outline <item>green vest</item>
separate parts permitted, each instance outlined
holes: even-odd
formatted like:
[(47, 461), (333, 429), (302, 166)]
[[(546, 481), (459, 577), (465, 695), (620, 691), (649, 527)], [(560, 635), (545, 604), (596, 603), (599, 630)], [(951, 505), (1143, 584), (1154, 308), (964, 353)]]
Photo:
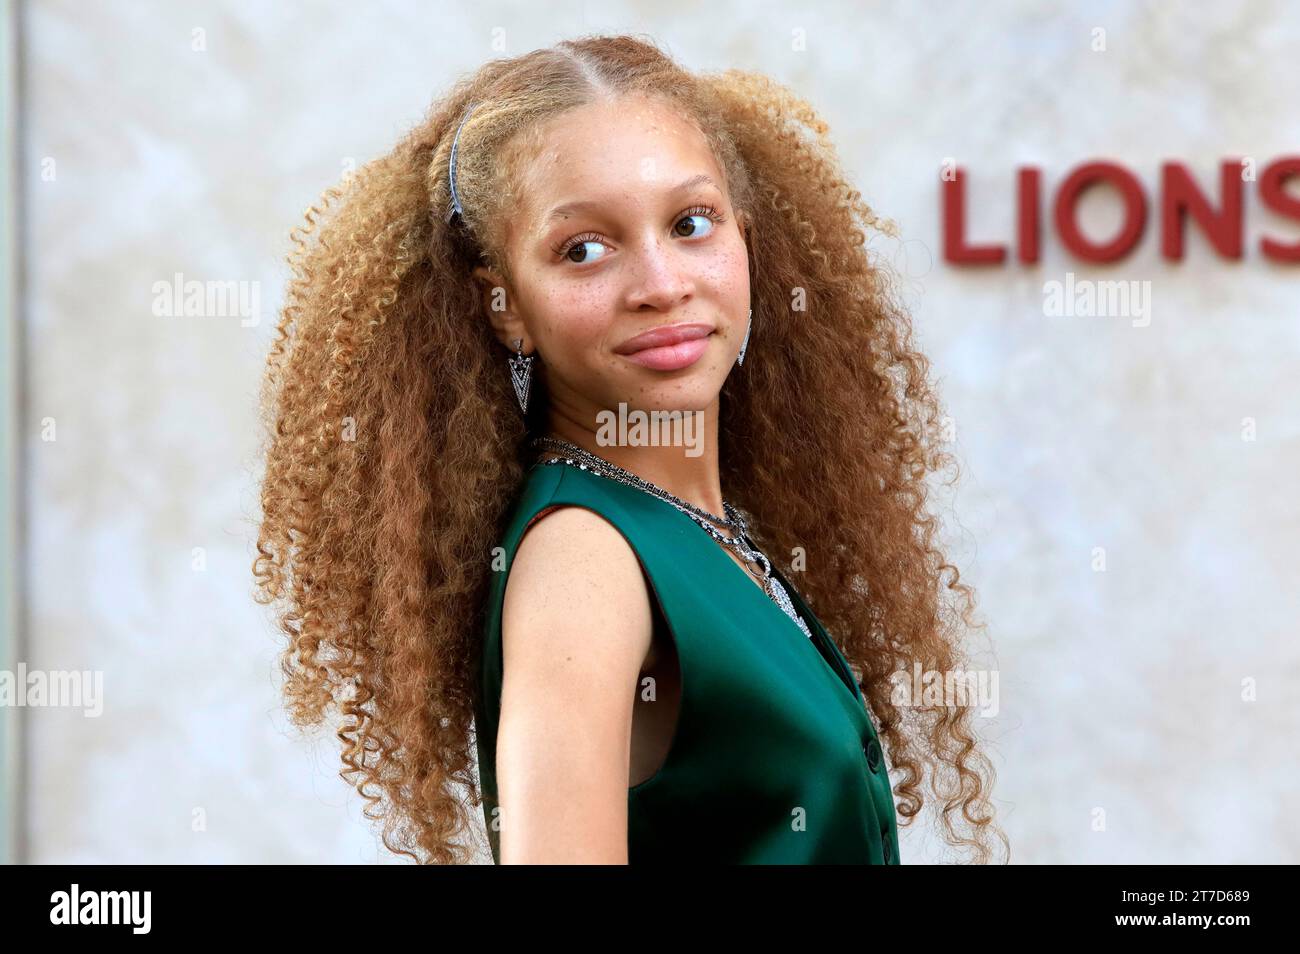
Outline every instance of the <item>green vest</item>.
[(815, 645), (702, 528), (673, 506), (645, 492), (570, 464), (534, 465), (528, 472), (502, 542), (506, 569), (494, 571), (488, 597), (476, 714), (476, 740), (484, 815), (494, 863), (500, 863), (495, 753), (502, 683), (501, 618), (509, 566), (529, 521), (548, 507), (571, 503), (597, 512), (621, 532), (636, 553), (660, 605), (676, 649), (681, 675), (680, 708), (669, 754), (656, 775), (628, 789), (628, 863), (688, 861), (729, 864), (899, 864), (896, 816), (886, 761), (863, 696), (841, 652), (792, 584), (772, 567), (816, 639)]

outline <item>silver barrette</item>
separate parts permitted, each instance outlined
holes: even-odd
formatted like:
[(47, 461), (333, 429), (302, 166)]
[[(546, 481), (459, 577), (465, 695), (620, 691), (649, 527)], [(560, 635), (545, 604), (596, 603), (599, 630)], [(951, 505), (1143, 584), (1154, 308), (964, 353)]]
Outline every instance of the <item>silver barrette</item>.
[(451, 199), (451, 208), (446, 218), (448, 225), (458, 216), (463, 216), (463, 210), (456, 187), (456, 170), (459, 138), (464, 125), (477, 103), (471, 103), (467, 108), (454, 137), (449, 160), (449, 188)]

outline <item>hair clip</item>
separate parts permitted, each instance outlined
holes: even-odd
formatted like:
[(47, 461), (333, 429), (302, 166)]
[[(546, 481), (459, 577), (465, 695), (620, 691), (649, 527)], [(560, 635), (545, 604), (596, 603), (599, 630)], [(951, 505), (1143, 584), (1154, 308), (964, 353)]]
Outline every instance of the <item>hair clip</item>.
[(456, 172), (458, 145), (461, 132), (466, 122), (477, 103), (471, 103), (467, 108), (455, 135), (450, 153), (449, 166), (449, 188), (451, 200), (451, 208), (446, 219), (448, 225), (459, 215), (463, 215), (463, 211), (457, 191), (456, 184)]

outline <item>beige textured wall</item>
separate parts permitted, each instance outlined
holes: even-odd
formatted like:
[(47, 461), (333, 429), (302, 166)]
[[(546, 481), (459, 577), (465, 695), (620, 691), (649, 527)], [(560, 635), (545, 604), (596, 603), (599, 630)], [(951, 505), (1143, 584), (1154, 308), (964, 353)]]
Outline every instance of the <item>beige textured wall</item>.
[[(256, 512), (253, 401), (280, 297), (288, 227), (343, 169), (383, 151), (455, 76), (485, 60), (584, 32), (649, 31), (692, 67), (762, 69), (801, 91), (824, 112), (866, 199), (901, 225), (905, 243), (877, 243), (908, 275), (905, 290), (952, 415), (965, 478), (948, 514), (959, 565), (979, 591), (1000, 678), (1000, 713), (981, 723), (999, 766), (998, 801), (1017, 862), (1299, 861), (1296, 680), (1300, 677), (1298, 533), (1300, 269), (1266, 264), (1255, 247), (1261, 230), (1292, 239), (1300, 229), (1265, 214), (1248, 188), (1246, 259), (1224, 264), (1196, 237), (1182, 266), (1164, 262), (1151, 226), (1137, 252), (1116, 269), (1094, 270), (1068, 257), (1049, 229), (1042, 264), (963, 272), (939, 261), (939, 165), (952, 156), (969, 170), (974, 237), (1010, 237), (1015, 166), (1039, 164), (1049, 193), (1070, 168), (1103, 155), (1126, 164), (1152, 195), (1159, 161), (1179, 158), (1208, 183), (1221, 157), (1300, 155), (1300, 116), (1294, 101), (1300, 10), (1283, 3), (1203, 5), (1194, 15), (1160, 5), (1090, 4), (1075, 13), (1043, 12), (1037, 3), (494, 4), (409, 3), (353, 4), (28, 2), (23, 21), (26, 403), (23, 439), (29, 532), (27, 665), (103, 671), (104, 713), (95, 719), (63, 708), (27, 709), (28, 858), (42, 862), (387, 861), (337, 770), (333, 740), (305, 748), (277, 709), (274, 632), (250, 596), (251, 529)], [(1152, 323), (1044, 316), (1042, 283), (1076, 277), (1151, 281)], [(184, 278), (257, 283), (259, 319), (155, 315), (153, 284)], [(940, 858), (933, 836), (909, 831), (901, 846), (905, 863)], [(1116, 216), (1103, 196), (1086, 208), (1098, 236)], [(1106, 29), (1106, 51), (1091, 50), (1096, 27)], [(1256, 440), (1243, 440), (1243, 418), (1256, 421)], [(1243, 679), (1256, 681), (1257, 699), (1243, 700)]]

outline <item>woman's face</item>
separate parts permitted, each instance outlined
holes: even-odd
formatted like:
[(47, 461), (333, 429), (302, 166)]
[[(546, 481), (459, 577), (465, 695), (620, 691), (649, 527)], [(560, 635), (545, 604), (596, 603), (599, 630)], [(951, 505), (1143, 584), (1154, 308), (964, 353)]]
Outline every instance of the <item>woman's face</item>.
[[(524, 354), (538, 353), (545, 372), (552, 412), (594, 428), (599, 410), (617, 411), (621, 401), (631, 410), (714, 410), (718, 396), (744, 339), (749, 307), (749, 280), (745, 238), (715, 160), (704, 136), (661, 104), (639, 97), (585, 106), (556, 117), (544, 127), (541, 148), (526, 158), (519, 179), (521, 198), (504, 241), (513, 281), (506, 291), (505, 307), (491, 316), (500, 340), (513, 350), (513, 339), (524, 338)], [(685, 323), (700, 324), (695, 341), (641, 350), (631, 340), (648, 331)], [(502, 281), (481, 268), (477, 272), (492, 284)]]

